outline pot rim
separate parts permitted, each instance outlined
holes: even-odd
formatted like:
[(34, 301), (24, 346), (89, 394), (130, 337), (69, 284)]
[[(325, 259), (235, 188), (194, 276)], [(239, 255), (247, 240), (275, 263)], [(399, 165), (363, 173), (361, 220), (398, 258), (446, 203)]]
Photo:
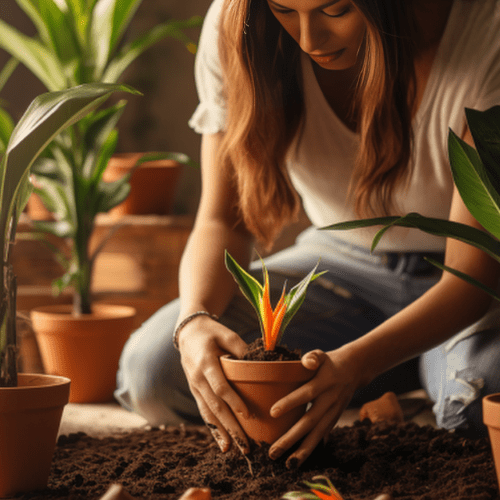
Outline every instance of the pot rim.
[(485, 425), (497, 428), (500, 428), (500, 393), (495, 393), (488, 395), (483, 398), (483, 421)]

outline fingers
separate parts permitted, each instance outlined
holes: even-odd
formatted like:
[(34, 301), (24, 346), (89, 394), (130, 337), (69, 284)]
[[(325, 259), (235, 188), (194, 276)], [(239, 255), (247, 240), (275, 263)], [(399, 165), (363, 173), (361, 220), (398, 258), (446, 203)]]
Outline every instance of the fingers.
[(347, 403), (343, 397), (342, 399), (332, 397), (328, 394), (324, 394), (314, 402), (309, 411), (283, 436), (274, 443), (270, 450), (270, 458), (276, 459), (283, 454), (297, 442), (305, 437), (299, 448), (287, 459), (287, 468), (295, 468), (300, 466), (314, 450), (317, 446), (329, 433), (341, 415)]
[(331, 383), (331, 378), (334, 374), (320, 373), (319, 370), (328, 359), (327, 355), (321, 350), (315, 350), (304, 355), (301, 360), (303, 365), (307, 368), (313, 370), (318, 370), (317, 375), (310, 381), (275, 403), (270, 411), (271, 415), (276, 418), (296, 407), (310, 402), (327, 388)]

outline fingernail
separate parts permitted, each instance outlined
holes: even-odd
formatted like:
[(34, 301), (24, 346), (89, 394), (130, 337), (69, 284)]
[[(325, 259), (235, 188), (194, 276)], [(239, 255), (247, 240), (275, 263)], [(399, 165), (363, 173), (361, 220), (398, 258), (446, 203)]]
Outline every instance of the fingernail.
[(279, 407), (273, 407), (270, 412), (271, 416), (274, 417), (278, 417), (281, 411), (281, 408)]
[(295, 456), (290, 456), (286, 462), (286, 465), (287, 469), (291, 470), (298, 469), (302, 463), (302, 462), (299, 458)]
[(283, 455), (284, 451), (282, 448), (278, 447), (272, 447), (269, 452), (269, 456), (272, 460), (276, 460), (277, 459)]
[(221, 452), (226, 453), (229, 449), (229, 443), (228, 443), (223, 439), (218, 430), (217, 427), (212, 424), (207, 424), (207, 426), (210, 430), (213, 437), (219, 447), (221, 451)]

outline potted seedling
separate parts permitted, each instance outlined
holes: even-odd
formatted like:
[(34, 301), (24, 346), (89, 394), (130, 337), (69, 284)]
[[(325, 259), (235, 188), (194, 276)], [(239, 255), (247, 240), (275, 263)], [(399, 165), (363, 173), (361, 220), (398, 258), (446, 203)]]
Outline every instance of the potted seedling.
[(277, 418), (271, 417), (269, 412), (274, 403), (313, 377), (314, 371), (306, 369), (302, 364), (298, 355), (292, 360), (283, 360), (281, 356), (276, 356), (276, 350), (279, 346), (285, 329), (304, 301), (309, 283), (325, 273), (316, 273), (317, 266), (303, 279), (287, 293), (285, 284), (281, 297), (273, 310), (271, 303), (269, 277), (266, 267), (262, 261), (264, 285), (243, 269), (227, 251), (225, 257), (226, 268), (230, 271), (243, 294), (249, 301), (255, 310), (260, 324), (262, 339), (263, 360), (234, 359), (229, 355), (221, 356), (221, 366), (228, 381), (245, 402), (252, 416), (249, 420), (235, 415), (248, 437), (257, 443), (272, 443), (293, 426), (305, 412), (305, 406), (296, 408)]
[[(402, 217), (387, 217), (345, 222), (326, 227), (325, 229), (342, 230), (379, 225), (385, 226), (377, 232), (372, 243), (372, 251), (387, 230), (394, 226), (416, 228), (437, 236), (454, 238), (481, 249), (496, 260), (500, 260), (500, 106), (495, 106), (485, 111), (466, 109), (467, 122), (475, 144), (475, 148), (469, 145), (450, 130), (448, 141), (449, 158), (454, 181), (464, 203), (470, 212), (487, 232), (462, 224), (450, 221), (425, 217), (413, 212)], [(483, 419), (489, 430), (497, 472), (497, 477), (500, 483), (500, 403), (500, 394), (487, 396), (483, 401)], [(432, 263), (443, 270), (449, 272), (482, 289), (500, 301), (497, 291), (485, 286), (468, 275), (429, 259)]]
[(280, 498), (289, 500), (293, 499), (306, 500), (343, 500), (343, 498), (327, 476), (316, 476), (312, 479), (316, 481), (320, 480), (324, 482), (317, 482), (313, 483), (308, 481), (304, 481), (305, 486), (309, 487), (311, 492), (304, 492), (298, 491), (288, 492)]
[(124, 85), (85, 85), (60, 92), (47, 93), (37, 97), (26, 111), (11, 134), (0, 159), (0, 249), (2, 260), (0, 279), (1, 288), (0, 303), (0, 497), (9, 497), (19, 492), (46, 487), (59, 424), (64, 406), (68, 401), (70, 380), (63, 377), (17, 373), (16, 358), (16, 280), (10, 259), (19, 217), (30, 194), (29, 172), (33, 163), (53, 138), (64, 129), (76, 122), (107, 99), (112, 92), (129, 90)]
[[(16, 0), (18, 5), (32, 21), (37, 33), (30, 37), (0, 19), (0, 46), (33, 73), (49, 91), (57, 91), (85, 83), (116, 83), (121, 81), (123, 74), (144, 51), (165, 38), (172, 38), (182, 43), (191, 54), (196, 53), (196, 45), (187, 35), (185, 31), (202, 25), (202, 18), (198, 15), (186, 20), (171, 20), (157, 25), (145, 33), (132, 40), (126, 40), (127, 30), (143, 0), (46, 0), (39, 2)], [(166, 199), (166, 190), (173, 193), (182, 164), (191, 163), (185, 154), (171, 153), (155, 163), (142, 162), (141, 167), (135, 173), (133, 182), (144, 183), (144, 177), (150, 178), (146, 204), (141, 209), (162, 207), (166, 209), (171, 206), (171, 200)], [(125, 171), (130, 179), (130, 169), (138, 167), (135, 153), (131, 160), (129, 155), (114, 157), (109, 172), (105, 174), (105, 180), (111, 182), (123, 176)], [(132, 187), (131, 195), (118, 213), (141, 204), (134, 199), (141, 189)], [(47, 172), (34, 168), (35, 181)], [(154, 171), (154, 175), (140, 172), (146, 165)], [(50, 213), (36, 214), (32, 218), (50, 218)], [(153, 194), (158, 190), (162, 202), (153, 201)], [(124, 160), (126, 167), (121, 166)]]

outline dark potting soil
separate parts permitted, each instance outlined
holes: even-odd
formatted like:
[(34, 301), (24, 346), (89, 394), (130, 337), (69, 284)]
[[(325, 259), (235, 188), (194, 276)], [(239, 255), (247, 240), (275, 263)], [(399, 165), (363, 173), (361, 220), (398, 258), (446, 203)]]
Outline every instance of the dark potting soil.
[(246, 352), (242, 359), (244, 360), (261, 361), (280, 361), (301, 360), (301, 349), (290, 350), (284, 345), (277, 345), (273, 351), (265, 351), (262, 338), (259, 338), (249, 344)]
[(488, 439), (474, 440), (428, 426), (420, 427), (414, 423), (394, 424), (383, 422), (373, 424), (366, 420), (349, 427), (334, 428), (328, 443), (318, 448), (300, 469), (286, 470), (284, 459), (274, 462), (268, 459), (265, 448), (256, 448), (250, 457), (252, 473), (246, 460), (235, 450), (222, 455), (208, 431), (202, 427), (179, 427), (136, 432), (122, 436), (100, 439), (92, 438), (81, 433), (60, 437), (54, 458), (48, 489), (34, 494), (24, 495), (22, 499), (41, 500), (69, 498), (76, 500), (100, 498), (112, 484), (122, 484), (128, 493), (138, 499), (178, 499), (189, 487), (210, 487), (214, 499), (249, 500), (256, 499), (277, 500), (287, 491), (306, 490), (301, 483), (318, 475), (327, 475), (345, 499), (373, 500), (380, 493), (390, 493), (394, 499), (431, 500), (500, 500)]

